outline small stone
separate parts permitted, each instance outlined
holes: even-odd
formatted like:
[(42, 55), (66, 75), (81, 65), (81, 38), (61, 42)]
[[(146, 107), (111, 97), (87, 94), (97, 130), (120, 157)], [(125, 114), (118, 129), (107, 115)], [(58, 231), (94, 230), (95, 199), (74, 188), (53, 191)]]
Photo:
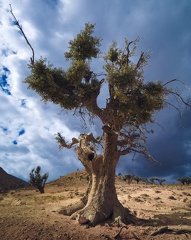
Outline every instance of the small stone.
[(87, 218), (83, 216), (79, 216), (78, 223), (79, 221), (79, 224), (83, 225), (81, 224), (85, 224), (89, 221), (88, 220)]

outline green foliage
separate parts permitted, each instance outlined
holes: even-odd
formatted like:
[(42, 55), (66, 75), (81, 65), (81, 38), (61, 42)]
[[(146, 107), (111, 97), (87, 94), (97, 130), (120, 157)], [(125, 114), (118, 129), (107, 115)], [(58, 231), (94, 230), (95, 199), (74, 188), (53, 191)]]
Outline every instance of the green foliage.
[[(71, 60), (71, 64), (67, 71), (54, 67), (43, 58), (28, 66), (31, 70), (31, 75), (26, 78), (25, 82), (29, 84), (29, 88), (31, 88), (40, 94), (43, 101), (51, 101), (68, 110), (77, 109), (81, 110), (82, 107), (88, 108), (89, 114), (97, 115), (95, 102), (100, 92), (101, 85), (104, 81), (99, 79), (97, 75), (90, 70), (90, 61), (85, 61), (93, 58), (97, 58), (100, 52), (99, 48), (100, 44), (100, 38), (92, 36), (94, 29), (94, 25), (90, 24), (86, 24), (84, 30), (73, 40), (69, 42), (69, 52), (65, 53), (65, 57)], [(119, 49), (115, 41), (111, 46), (107, 54), (103, 57), (107, 63), (103, 66), (107, 74), (105, 81), (107, 81), (110, 94), (109, 108), (114, 111), (117, 109), (114, 117), (106, 120), (112, 124), (120, 120), (122, 126), (126, 126), (138, 124), (143, 124), (152, 121), (152, 115), (155, 111), (163, 108), (165, 98), (168, 92), (161, 82), (143, 83), (143, 68), (147, 63), (149, 57), (149, 53), (142, 53), (138, 62), (134, 63), (131, 58), (135, 55), (137, 40), (130, 42), (126, 41), (126, 50)], [(129, 50), (132, 43), (134, 45), (133, 49)]]
[(44, 193), (44, 187), (49, 175), (50, 174), (46, 173), (42, 176), (41, 177), (40, 170), (41, 172), (41, 167), (39, 166), (37, 166), (36, 170), (34, 169), (33, 168), (30, 174), (29, 173), (30, 180), (29, 178), (29, 183), (33, 186), (37, 188), (40, 192), (40, 193)]
[(73, 108), (78, 106), (79, 102), (73, 92), (74, 91), (74, 87), (66, 78), (66, 73), (60, 68), (55, 68), (52, 64), (48, 63), (46, 59), (41, 59), (37, 61), (33, 64), (30, 64), (29, 67), (31, 70), (31, 75), (26, 78), (25, 82), (29, 84), (29, 88), (30, 88), (38, 92), (44, 102), (51, 101), (56, 104), (58, 104), (62, 107), (66, 108), (67, 109), (73, 109)]
[[(155, 83), (154, 82), (144, 83), (143, 72), (143, 67), (146, 65), (149, 58), (150, 57), (148, 53), (142, 53), (137, 63), (132, 62), (132, 58), (135, 54), (137, 40), (130, 42), (126, 41), (126, 52), (118, 48), (116, 42), (113, 43), (104, 58), (106, 61), (104, 68), (107, 73), (107, 80), (109, 84), (110, 88), (110, 94), (112, 98), (114, 107), (118, 109), (118, 114), (124, 116), (125, 122), (127, 125), (135, 123), (136, 124), (147, 123), (145, 122), (151, 121), (154, 111), (162, 109), (164, 106), (164, 102), (166, 95), (168, 92), (159, 81)], [(134, 46), (132, 50), (130, 50), (130, 46), (133, 42)]]
[(75, 39), (70, 41), (69, 44), (69, 52), (67, 52), (66, 51), (65, 56), (67, 59), (76, 60), (83, 60), (81, 61), (89, 60), (93, 58), (96, 58), (100, 52), (99, 48), (100, 44), (100, 38), (94, 37), (92, 35), (94, 31), (94, 24), (85, 24), (85, 28), (80, 34), (79, 33)]
[(72, 62), (70, 67), (69, 67), (67, 72), (66, 75), (67, 79), (70, 79), (70, 81), (73, 85), (80, 84), (87, 71), (89, 71), (89, 68), (87, 63), (83, 63), (85, 62), (81, 60), (76, 60)]
[[(164, 108), (166, 99), (172, 90), (165, 87), (168, 85), (161, 82), (144, 82), (143, 70), (147, 63), (150, 57), (149, 52), (141, 52), (137, 62), (133, 59), (136, 54), (136, 47), (139, 39), (130, 42), (125, 39), (125, 48), (119, 48), (114, 41), (111, 46), (104, 56), (100, 55), (100, 47), (101, 39), (94, 36), (94, 24), (86, 24), (84, 29), (74, 39), (69, 42), (69, 51), (65, 53), (66, 59), (70, 60), (70, 67), (65, 71), (61, 68), (54, 67), (47, 60), (42, 58), (29, 65), (31, 73), (25, 80), (29, 87), (37, 92), (45, 102), (50, 101), (61, 106), (61, 108), (68, 110), (73, 110), (75, 114), (79, 113), (82, 118), (88, 114), (90, 121), (96, 116), (102, 123), (111, 127), (111, 130), (118, 134), (118, 139), (117, 146), (121, 151), (121, 156), (131, 152), (144, 154), (148, 159), (153, 160), (149, 154), (146, 145), (146, 131), (145, 124), (149, 122), (154, 122), (153, 114)], [(100, 60), (101, 56), (105, 63), (103, 66), (104, 73), (95, 73), (92, 69), (92, 59)], [(105, 100), (105, 107), (99, 105), (98, 97), (103, 86), (107, 88), (109, 95)], [(66, 147), (67, 143), (61, 138), (62, 147)], [(59, 142), (60, 137), (56, 138)]]

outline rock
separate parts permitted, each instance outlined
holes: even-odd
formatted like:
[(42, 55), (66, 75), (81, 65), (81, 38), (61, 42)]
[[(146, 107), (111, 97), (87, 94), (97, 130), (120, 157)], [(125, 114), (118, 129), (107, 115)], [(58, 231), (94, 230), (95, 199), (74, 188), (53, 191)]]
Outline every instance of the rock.
[(78, 220), (79, 224), (83, 225), (84, 224), (85, 224), (89, 221), (86, 217), (82, 216), (79, 216)]

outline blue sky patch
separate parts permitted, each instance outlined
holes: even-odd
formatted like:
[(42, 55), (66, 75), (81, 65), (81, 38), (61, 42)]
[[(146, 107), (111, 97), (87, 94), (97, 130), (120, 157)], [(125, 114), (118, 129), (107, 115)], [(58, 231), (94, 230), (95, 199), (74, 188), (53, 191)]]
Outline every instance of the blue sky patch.
[(16, 145), (19, 143), (15, 140), (11, 142), (15, 145)]
[(57, 4), (58, 6), (59, 0), (47, 0), (44, 2), (48, 4), (52, 7), (56, 7)]
[(3, 66), (0, 74), (0, 87), (2, 91), (9, 95), (11, 95), (11, 91), (10, 93), (9, 89), (10, 86), (7, 81), (8, 76), (10, 73), (10, 71), (7, 67)]
[(26, 132), (24, 131), (26, 130), (22, 129), (20, 130), (18, 135), (20, 136), (24, 134)]
[(18, 53), (15, 51), (13, 51), (8, 48), (4, 49), (1, 49), (0, 51), (0, 55), (2, 55), (6, 57), (12, 54), (14, 54), (14, 55)]

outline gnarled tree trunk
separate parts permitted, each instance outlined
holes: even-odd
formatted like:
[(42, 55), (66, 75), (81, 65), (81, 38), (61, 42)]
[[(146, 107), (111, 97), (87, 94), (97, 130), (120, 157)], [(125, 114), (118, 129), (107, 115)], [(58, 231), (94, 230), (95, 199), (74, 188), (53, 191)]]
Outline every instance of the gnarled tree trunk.
[[(110, 218), (114, 220), (118, 219), (120, 223), (121, 222), (127, 222), (127, 216), (128, 212), (122, 205), (118, 200), (115, 185), (115, 171), (119, 158), (117, 151), (116, 145), (117, 137), (115, 134), (111, 134), (104, 132), (104, 149), (103, 154), (99, 154), (97, 155), (93, 147), (89, 143), (88, 135), (81, 135), (80, 144), (76, 148), (76, 152), (79, 159), (82, 163), (90, 176), (90, 184), (89, 188), (85, 197), (81, 202), (76, 205), (70, 213), (73, 213), (71, 218), (75, 219), (83, 216), (91, 225), (95, 225), (98, 223)], [(78, 210), (75, 212), (73, 211)]]

